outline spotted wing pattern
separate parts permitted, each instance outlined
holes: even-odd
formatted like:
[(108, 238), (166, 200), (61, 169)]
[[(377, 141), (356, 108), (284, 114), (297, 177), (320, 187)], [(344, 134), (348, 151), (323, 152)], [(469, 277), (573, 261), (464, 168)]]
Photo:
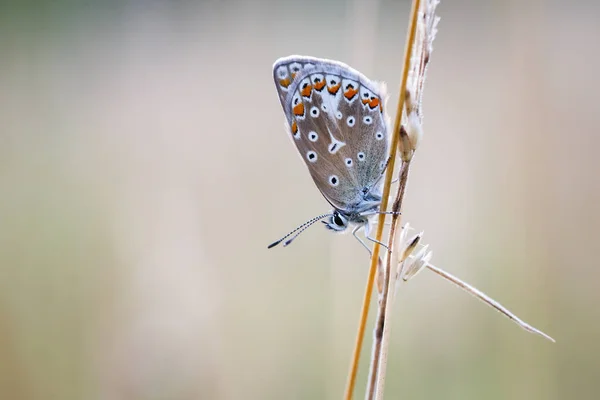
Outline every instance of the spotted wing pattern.
[(301, 56), (290, 56), (276, 61), (273, 68), (274, 79), (292, 139), (306, 164), (316, 185), (330, 203), (340, 210), (350, 212), (359, 210), (367, 194), (380, 194), (379, 182), (387, 161), (389, 148), (388, 120), (383, 110), (385, 91), (384, 86), (371, 81), (357, 71), (344, 64), (333, 61)]

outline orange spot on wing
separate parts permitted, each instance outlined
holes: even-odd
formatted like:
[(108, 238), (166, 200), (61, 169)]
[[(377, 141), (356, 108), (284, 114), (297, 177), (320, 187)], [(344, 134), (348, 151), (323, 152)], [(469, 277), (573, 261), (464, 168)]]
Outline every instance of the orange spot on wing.
[(312, 91), (312, 87), (310, 84), (301, 90), (301, 95), (308, 98), (309, 97), (310, 97)]
[(353, 88), (349, 88), (345, 93), (344, 91), (344, 97), (345, 95), (346, 99), (351, 100), (358, 92), (358, 90)]
[(341, 86), (341, 83), (338, 84), (328, 88), (329, 93), (333, 94), (335, 95), (339, 90)]
[(286, 88), (290, 85), (291, 81), (287, 76), (286, 78), (278, 80), (281, 86)]
[(369, 107), (372, 109), (374, 109), (378, 106), (380, 106), (380, 102), (378, 98), (374, 97), (373, 99), (372, 97), (369, 103)]
[(369, 102), (370, 102), (368, 98), (363, 98), (362, 100), (362, 104), (365, 105), (369, 104)]
[(291, 129), (293, 134), (296, 134), (298, 130), (297, 122), (295, 120), (292, 122)]
[(314, 84), (314, 88), (318, 91), (321, 91), (326, 84), (325, 80), (320, 80), (322, 81), (317, 82)]
[(293, 107), (293, 111), (295, 115), (300, 116), (304, 116), (304, 112), (305, 112), (303, 103), (300, 103)]

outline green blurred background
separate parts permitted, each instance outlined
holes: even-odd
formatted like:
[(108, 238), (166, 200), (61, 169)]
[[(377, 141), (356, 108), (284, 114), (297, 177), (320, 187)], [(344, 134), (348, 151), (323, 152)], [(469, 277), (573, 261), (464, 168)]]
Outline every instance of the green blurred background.
[[(293, 53), (343, 60), (373, 79), (386, 81), (391, 93), (388, 110), (395, 108), (409, 7), (408, 1), (63, 1), (1, 2), (0, 17), (0, 399), (339, 399), (342, 395), (356, 331), (368, 263), (367, 252), (350, 236), (335, 235), (314, 227), (287, 248), (266, 249), (266, 245), (304, 221), (328, 209), (285, 134), (282, 114), (270, 73), (274, 59)], [(433, 262), (487, 292), (529, 322), (556, 338), (556, 345), (529, 334), (427, 271), (405, 285), (396, 302), (386, 395), (390, 399), (600, 399), (600, 269), (594, 252), (600, 233), (599, 88), (600, 5), (594, 1), (443, 1), (438, 10), (441, 20), (425, 92), (425, 138), (413, 164), (403, 215), (435, 250)], [(356, 397), (363, 398), (368, 360), (362, 358)], [(363, 353), (370, 355), (372, 316)]]

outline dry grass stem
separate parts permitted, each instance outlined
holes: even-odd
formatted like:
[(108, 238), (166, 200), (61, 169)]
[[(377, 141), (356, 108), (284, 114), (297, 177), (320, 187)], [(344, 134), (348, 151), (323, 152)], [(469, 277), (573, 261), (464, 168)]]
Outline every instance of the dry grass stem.
[[(393, 174), (394, 170), (399, 139), (399, 135), (394, 133), (399, 132), (402, 114), (404, 107), (410, 62), (415, 35), (416, 26), (420, 0), (413, 0), (409, 31), (404, 59), (404, 66), (397, 112), (394, 129), (391, 136), (390, 155), (390, 160), (387, 166), (382, 195), (381, 210), (386, 210), (388, 205), (388, 201)], [(376, 243), (373, 248), (371, 263), (363, 300), (357, 335), (350, 367), (344, 398), (347, 400), (352, 400), (364, 335), (375, 277), (378, 270), (380, 245)], [(381, 241), (385, 219), (385, 214), (379, 214), (376, 236), (376, 241)], [(392, 215), (392, 220), (391, 231), (397, 225), (393, 222), (398, 219), (396, 215)], [(384, 273), (383, 282), (390, 280)], [(385, 285), (382, 286), (382, 293), (385, 289)], [(400, 186), (404, 186), (401, 181)]]
[[(381, 399), (383, 395), (383, 390), (385, 382), (385, 374), (387, 363), (387, 350), (389, 345), (390, 321), (388, 317), (388, 310), (391, 310), (391, 305), (393, 301), (395, 291), (394, 276), (396, 275), (391, 273), (392, 260), (397, 260), (397, 256), (401, 250), (397, 249), (394, 245), (397, 228), (400, 224), (400, 215), (394, 214), (392, 217), (392, 223), (389, 234), (388, 245), (390, 252), (386, 256), (384, 260), (384, 281), (383, 290), (378, 300), (378, 311), (375, 324), (372, 357), (370, 361), (370, 370), (366, 399)], [(400, 170), (400, 182), (395, 200), (392, 207), (392, 211), (400, 211), (406, 188), (410, 166), (410, 160), (402, 163)]]
[[(431, 44), (435, 36), (437, 23), (439, 19), (435, 17), (435, 10), (439, 0), (425, 0), (421, 9), (421, 1), (415, 0), (413, 4), (405, 57), (405, 65), (400, 93), (399, 106), (393, 133), (398, 131), (400, 152), (402, 163), (399, 173), (399, 184), (398, 191), (392, 206), (393, 216), (388, 238), (388, 246), (392, 252), (386, 255), (384, 265), (384, 288), (378, 301), (378, 313), (374, 333), (374, 339), (366, 399), (383, 400), (391, 326), (391, 311), (395, 293), (397, 273), (392, 273), (391, 264), (405, 266), (408, 255), (417, 244), (412, 242), (403, 248), (399, 248), (396, 238), (397, 230), (400, 225), (400, 216), (395, 214), (401, 210), (409, 174), (410, 164), (422, 136), (422, 120), (421, 101), (426, 71), (432, 49)], [(407, 115), (402, 119), (405, 106)]]
[[(386, 211), (397, 147), (402, 162), (399, 172), (399, 186), (391, 208), (392, 215), (388, 238), (388, 247), (390, 251), (386, 253), (382, 263), (379, 257), (379, 244), (374, 246), (371, 268), (367, 285), (348, 385), (346, 389), (346, 399), (351, 399), (353, 390), (373, 282), (376, 271), (379, 297), (366, 395), (367, 400), (383, 400), (388, 352), (391, 328), (391, 312), (396, 290), (400, 282), (406, 282), (424, 269), (427, 268), (500, 312), (527, 331), (534, 333), (554, 342), (553, 338), (523, 321), (499, 303), (474, 287), (430, 263), (432, 253), (427, 245), (421, 246), (422, 232), (409, 238), (409, 229), (408, 223), (398, 235), (401, 217), (400, 213), (408, 180), (410, 164), (423, 135), (422, 124), (423, 118), (422, 107), (423, 89), (432, 50), (432, 43), (436, 35), (439, 18), (434, 14), (440, 0), (413, 0), (398, 107), (392, 137), (391, 161), (386, 172), (384, 187), (384, 199), (380, 208)], [(383, 231), (384, 215), (380, 215), (376, 239), (380, 242)]]

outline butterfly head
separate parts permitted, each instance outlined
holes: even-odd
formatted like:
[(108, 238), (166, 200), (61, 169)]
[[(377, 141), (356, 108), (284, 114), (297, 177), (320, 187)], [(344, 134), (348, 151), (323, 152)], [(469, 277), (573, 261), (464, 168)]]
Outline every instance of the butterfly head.
[(326, 221), (322, 221), (325, 225), (327, 229), (339, 232), (345, 231), (348, 227), (349, 223), (349, 219), (337, 210), (336, 209)]

